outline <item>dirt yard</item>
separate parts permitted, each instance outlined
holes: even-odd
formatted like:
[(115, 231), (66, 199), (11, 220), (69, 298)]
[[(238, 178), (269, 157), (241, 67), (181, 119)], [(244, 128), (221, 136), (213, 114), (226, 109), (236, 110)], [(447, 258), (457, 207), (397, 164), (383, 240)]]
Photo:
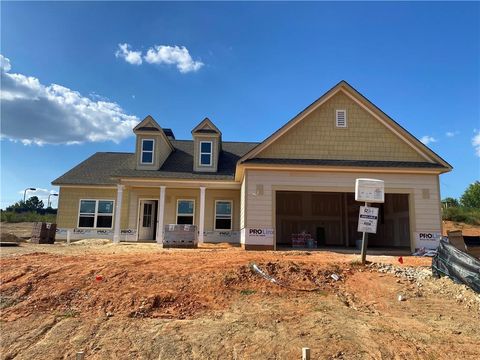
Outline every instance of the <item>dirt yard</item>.
[(466, 236), (480, 236), (480, 226), (478, 225), (472, 225), (463, 223), (459, 223), (450, 221), (443, 221), (443, 235), (445, 236), (447, 235), (447, 231), (456, 230), (462, 230), (462, 234)]
[(0, 229), (1, 233), (10, 233), (22, 239), (26, 239), (30, 238), (32, 232), (32, 228), (34, 223), (30, 222), (12, 223), (1, 222), (0, 225)]
[[(311, 347), (312, 359), (480, 359), (480, 296), (448, 279), (435, 280), (430, 277), (430, 258), (404, 257), (402, 266), (397, 257), (373, 256), (367, 258), (373, 263), (366, 267), (358, 266), (358, 256), (328, 252), (246, 252), (238, 248), (185, 250), (163, 250), (154, 244), (112, 245), (93, 241), (75, 245), (37, 245), (22, 243), (20, 247), (1, 248), (1, 335), (1, 359), (71, 359), (82, 349), (88, 359), (299, 359), (302, 347)], [(252, 262), (279, 280), (283, 286), (271, 283), (251, 271)], [(333, 280), (332, 274), (340, 275), (340, 281)], [(404, 295), (405, 301), (398, 301), (398, 295)]]

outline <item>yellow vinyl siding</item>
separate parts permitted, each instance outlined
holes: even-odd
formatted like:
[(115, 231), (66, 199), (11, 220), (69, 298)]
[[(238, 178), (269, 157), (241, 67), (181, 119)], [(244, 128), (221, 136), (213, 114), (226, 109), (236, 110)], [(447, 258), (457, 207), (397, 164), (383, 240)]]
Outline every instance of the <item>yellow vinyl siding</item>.
[[(232, 230), (239, 230), (240, 204), (240, 190), (211, 189), (207, 188), (205, 199), (205, 222), (204, 227), (205, 231), (210, 231), (214, 230), (215, 200), (231, 200), (233, 203), (232, 224)], [(195, 201), (194, 222), (195, 226), (199, 224), (200, 204), (200, 189), (188, 188), (184, 189), (167, 187), (165, 197), (164, 224), (176, 224), (176, 205), (178, 199), (192, 199)], [(139, 199), (146, 199), (159, 200), (160, 188), (132, 188), (130, 194), (130, 200), (128, 205), (129, 211), (128, 223), (130, 228), (136, 229), (138, 222), (138, 207)]]
[(209, 190), (207, 187), (206, 193), (205, 216), (205, 231), (214, 231), (215, 213), (215, 200), (228, 200), (232, 201), (232, 230), (237, 232), (240, 228), (240, 190), (227, 190), (213, 189)]
[[(255, 157), (264, 158), (281, 158), (365, 160), (404, 161), (427, 161), (422, 156), (390, 130), (344, 93), (339, 92), (261, 152)], [(336, 128), (335, 113), (339, 109), (347, 109), (347, 128)]]
[[(59, 195), (57, 219), (57, 228), (76, 228), (78, 224), (78, 219), (79, 203), (81, 199), (103, 199), (114, 200), (116, 203), (117, 194), (117, 190), (113, 188), (74, 187), (73, 187), (60, 187)], [(128, 207), (122, 207), (121, 222), (121, 229), (126, 228), (128, 221)], [(122, 203), (128, 203), (129, 193), (129, 189), (124, 189)], [(118, 215), (115, 213), (114, 218)]]

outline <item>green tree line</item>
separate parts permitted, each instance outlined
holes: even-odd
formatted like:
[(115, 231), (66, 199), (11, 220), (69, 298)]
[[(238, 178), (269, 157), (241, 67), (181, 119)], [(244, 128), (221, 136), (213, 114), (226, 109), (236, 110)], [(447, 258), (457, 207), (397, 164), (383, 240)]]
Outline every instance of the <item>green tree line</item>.
[(464, 222), (470, 224), (480, 225), (480, 181), (475, 181), (474, 183), (470, 184), (459, 199), (448, 197), (442, 200), (442, 219), (458, 222)]

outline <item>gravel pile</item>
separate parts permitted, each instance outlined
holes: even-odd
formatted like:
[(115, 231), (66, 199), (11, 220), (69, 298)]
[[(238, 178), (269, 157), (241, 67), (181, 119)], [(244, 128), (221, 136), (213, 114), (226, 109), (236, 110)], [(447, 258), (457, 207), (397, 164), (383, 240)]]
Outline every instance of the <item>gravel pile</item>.
[(392, 274), (397, 277), (409, 280), (411, 284), (410, 289), (415, 296), (421, 296), (421, 293), (425, 291), (436, 294), (440, 296), (455, 299), (457, 303), (461, 304), (470, 309), (475, 309), (480, 312), (480, 295), (465, 285), (456, 283), (446, 276), (439, 279), (434, 278), (430, 267), (401, 267), (390, 264), (373, 263), (366, 266), (373, 272), (385, 273)]
[(373, 263), (368, 265), (371, 271), (376, 271), (382, 273), (386, 273), (393, 274), (397, 277), (407, 279), (413, 282), (418, 281), (422, 281), (426, 279), (432, 278), (432, 272), (430, 267), (400, 267), (390, 264)]

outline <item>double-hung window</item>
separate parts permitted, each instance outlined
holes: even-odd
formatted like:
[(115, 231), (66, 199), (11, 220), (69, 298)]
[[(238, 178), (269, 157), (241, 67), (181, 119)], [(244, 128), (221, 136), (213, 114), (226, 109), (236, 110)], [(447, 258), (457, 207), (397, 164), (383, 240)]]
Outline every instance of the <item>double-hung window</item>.
[(152, 139), (142, 139), (141, 146), (141, 163), (144, 164), (153, 164), (154, 160), (154, 154), (153, 156), (154, 150), (154, 140)]
[(80, 204), (78, 224), (78, 228), (98, 228), (111, 229), (113, 224), (114, 200), (80, 200)]
[(181, 199), (177, 200), (177, 224), (186, 224), (193, 225), (194, 223), (194, 215), (195, 201), (193, 200), (188, 200)]
[(212, 164), (212, 142), (208, 141), (201, 141), (200, 144), (200, 165), (203, 166), (211, 166)]
[(215, 230), (232, 230), (232, 201), (228, 200), (216, 200), (215, 203)]

